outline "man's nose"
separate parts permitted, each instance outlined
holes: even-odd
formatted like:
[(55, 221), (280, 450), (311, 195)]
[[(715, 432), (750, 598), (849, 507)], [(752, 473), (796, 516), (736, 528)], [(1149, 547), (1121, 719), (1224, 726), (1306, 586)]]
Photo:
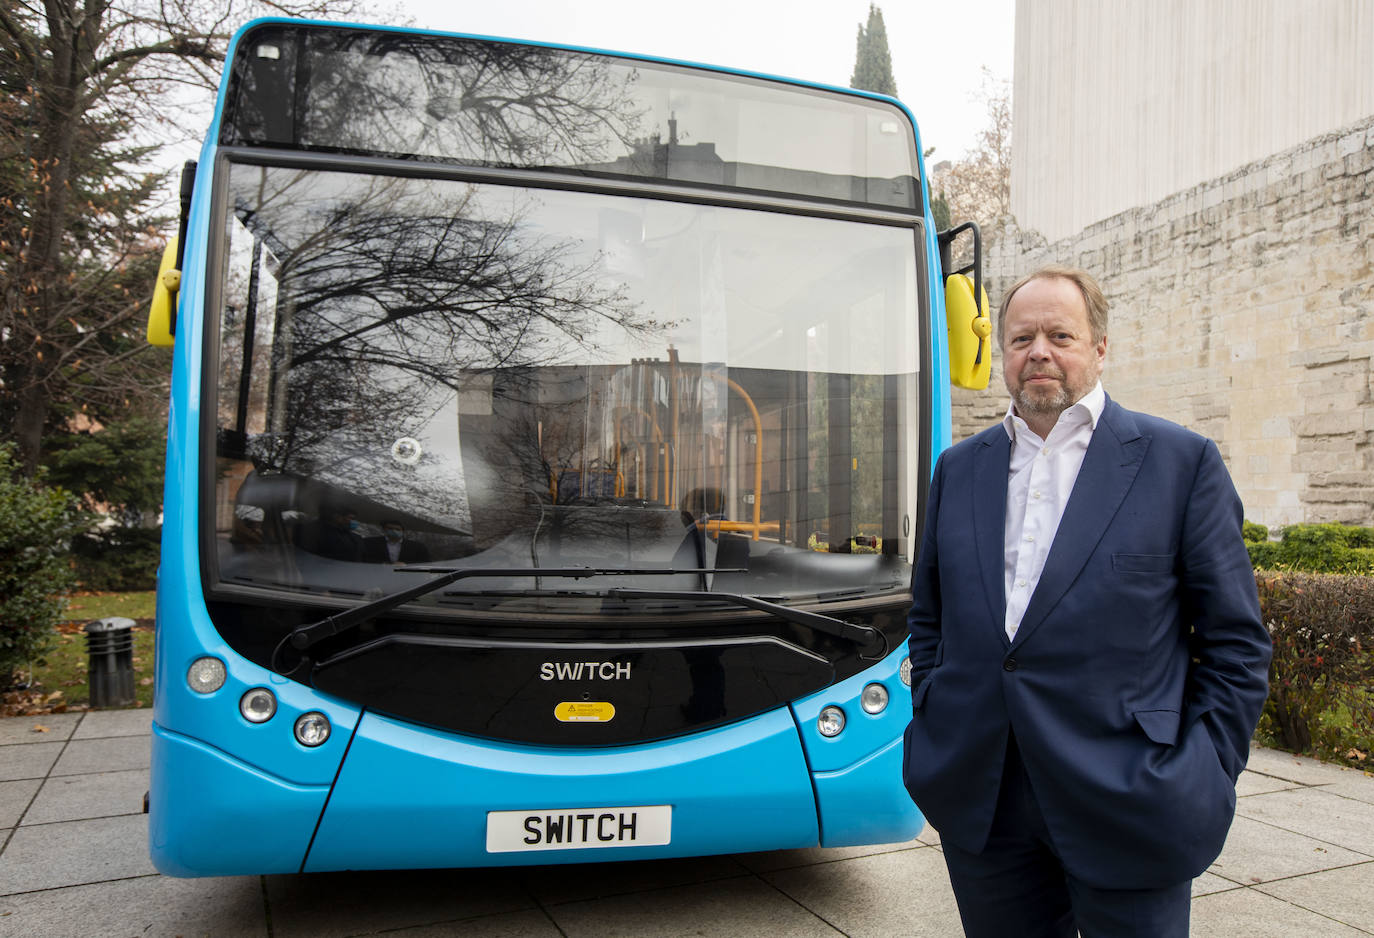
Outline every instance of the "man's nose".
[(1028, 353), (1031, 358), (1039, 360), (1044, 360), (1050, 358), (1050, 344), (1048, 339), (1043, 336), (1037, 336), (1033, 339)]

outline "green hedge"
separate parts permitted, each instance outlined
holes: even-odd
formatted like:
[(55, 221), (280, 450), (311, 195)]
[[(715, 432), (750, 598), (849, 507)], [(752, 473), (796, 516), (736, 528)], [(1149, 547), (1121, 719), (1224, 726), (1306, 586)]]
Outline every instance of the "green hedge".
[(1374, 577), (1347, 575), (1257, 571), (1256, 578), (1263, 617), (1275, 646), (1270, 671), (1270, 689), (1259, 731), (1289, 750), (1343, 760), (1349, 751), (1374, 739)]
[(0, 691), (8, 687), (15, 671), (29, 666), (45, 652), (55, 638), (55, 627), (65, 606), (65, 594), (74, 581), (67, 551), (70, 539), (80, 530), (76, 500), (59, 488), (45, 487), (41, 475), (35, 479), (26, 478), (20, 471), (13, 444), (0, 444)]
[(1284, 527), (1279, 541), (1267, 541), (1268, 530), (1262, 526), (1245, 522), (1244, 533), (1252, 565), (1258, 569), (1281, 570), (1354, 575), (1374, 575), (1374, 529), (1337, 524), (1301, 524)]
[(82, 588), (92, 591), (110, 592), (152, 591), (156, 585), (156, 575), (160, 557), (161, 528), (114, 527), (86, 533), (73, 539), (71, 546), (77, 578)]

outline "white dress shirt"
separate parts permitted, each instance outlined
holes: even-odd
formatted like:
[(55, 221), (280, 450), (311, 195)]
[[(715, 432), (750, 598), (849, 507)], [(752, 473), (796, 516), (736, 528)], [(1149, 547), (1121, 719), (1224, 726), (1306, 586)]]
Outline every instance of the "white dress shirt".
[(1105, 405), (1105, 394), (1099, 381), (1091, 392), (1061, 413), (1047, 439), (1041, 439), (1015, 411), (1014, 403), (1009, 406), (1003, 424), (1012, 444), (1008, 481), (1004, 542), (1005, 629), (1009, 639), (1013, 640), (1040, 577), (1091, 438)]

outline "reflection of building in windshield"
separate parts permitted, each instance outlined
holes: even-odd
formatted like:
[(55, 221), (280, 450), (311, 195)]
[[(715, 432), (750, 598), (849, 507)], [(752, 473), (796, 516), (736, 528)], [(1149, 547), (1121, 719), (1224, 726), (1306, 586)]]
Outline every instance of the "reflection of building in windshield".
[(818, 196), (848, 201), (870, 202), (913, 207), (919, 190), (911, 176), (902, 176), (891, 179), (876, 179), (865, 176), (833, 174), (784, 166), (727, 161), (718, 154), (716, 144), (711, 142), (684, 143), (679, 136), (676, 115), (668, 119), (668, 139), (664, 141), (661, 134), (632, 142), (630, 153), (610, 162), (585, 165), (584, 170), (623, 176), (643, 177), (774, 192), (808, 192)]
[(701, 529), (713, 539), (738, 535), (754, 542), (844, 553), (861, 548), (888, 553), (904, 552), (907, 541), (900, 530), (905, 494), (895, 451), (882, 440), (895, 433), (901, 406), (898, 379), (726, 367), (720, 364), (681, 361), (670, 347), (668, 357), (636, 359), (623, 365), (567, 366), (505, 372), (493, 376), (491, 407), (485, 414), (464, 414), (461, 438), (476, 548), (482, 550), (519, 531), (536, 538), (549, 536), (555, 515), (561, 537), (597, 538), (626, 521), (614, 508), (655, 508), (671, 519), (698, 493), (713, 492), (713, 504)]

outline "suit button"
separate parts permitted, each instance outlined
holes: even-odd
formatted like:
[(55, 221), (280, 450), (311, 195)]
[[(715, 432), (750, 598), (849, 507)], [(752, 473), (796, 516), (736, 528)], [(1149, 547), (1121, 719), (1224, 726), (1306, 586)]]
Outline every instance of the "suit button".
[(1007, 657), (1003, 662), (1003, 667), (1005, 671), (1010, 672), (1015, 671), (1018, 667), (1018, 663), (1014, 657)]

